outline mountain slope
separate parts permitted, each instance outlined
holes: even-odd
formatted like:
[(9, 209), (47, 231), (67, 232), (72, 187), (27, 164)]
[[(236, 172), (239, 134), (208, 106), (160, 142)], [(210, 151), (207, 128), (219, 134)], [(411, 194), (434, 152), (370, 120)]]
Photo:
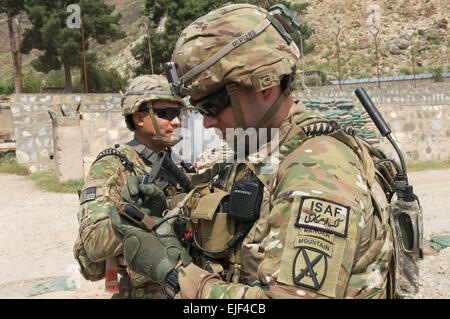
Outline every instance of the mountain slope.
[[(342, 79), (373, 77), (377, 75), (377, 67), (373, 33), (376, 29), (368, 29), (368, 22), (379, 22), (378, 44), (380, 77), (412, 73), (411, 43), (414, 45), (415, 73), (430, 73), (442, 65), (441, 50), (441, 40), (445, 45), (444, 55), (448, 56), (444, 60), (447, 72), (450, 68), (448, 49), (450, 45), (449, 29), (450, 25), (450, 0), (402, 0), (398, 1), (384, 0), (363, 0), (359, 1), (343, 0), (311, 0), (307, 13), (299, 19), (307, 23), (315, 31), (309, 40), (316, 44), (315, 51), (305, 56), (305, 70), (320, 70), (326, 73), (328, 80), (338, 79), (338, 69), (336, 35), (339, 30), (339, 51)], [(97, 44), (92, 39), (89, 48), (98, 52), (99, 62), (117, 69), (122, 75), (131, 76), (131, 69), (136, 63), (129, 50), (145, 36), (144, 19), (139, 12), (144, 8), (145, 0), (105, 0), (109, 3), (115, 5), (115, 11), (122, 13), (121, 29), (127, 33), (127, 37), (118, 41), (102, 45)], [(0, 35), (0, 75), (4, 76), (11, 73), (12, 67), (6, 21), (0, 21), (0, 28), (4, 31)], [(40, 52), (33, 50), (31, 54), (23, 57), (24, 74), (35, 73), (30, 63)], [(25, 20), (21, 26), (23, 30), (29, 23)], [(414, 29), (416, 33), (412, 43), (410, 38)], [(50, 75), (40, 75), (47, 79)], [(292, 2), (305, 2), (297, 0)], [(3, 14), (0, 19), (5, 19)]]
[[(329, 79), (338, 79), (336, 34), (338, 34), (341, 68), (344, 79), (377, 76), (376, 64), (375, 39), (376, 28), (368, 28), (369, 23), (378, 22), (379, 29), (377, 37), (378, 44), (380, 76), (388, 76), (412, 73), (411, 43), (414, 45), (415, 73), (431, 72), (433, 68), (441, 67), (441, 37), (446, 34), (445, 43), (446, 47), (450, 47), (450, 39), (448, 33), (449, 24), (450, 0), (403, 0), (399, 1), (381, 0), (376, 1), (370, 0), (353, 1), (347, 0), (318, 0), (311, 1), (306, 14), (302, 19), (310, 25), (314, 32), (310, 39), (317, 45), (314, 52), (305, 57), (305, 64), (309, 70), (319, 69), (327, 73)], [(448, 51), (445, 63), (449, 69)], [(412, 43), (410, 37), (415, 29), (415, 35)]]

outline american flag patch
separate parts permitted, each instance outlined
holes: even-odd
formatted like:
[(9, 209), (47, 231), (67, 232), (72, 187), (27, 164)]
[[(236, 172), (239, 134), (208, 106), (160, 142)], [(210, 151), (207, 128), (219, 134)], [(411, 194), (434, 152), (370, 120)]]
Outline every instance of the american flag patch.
[(80, 199), (80, 205), (84, 204), (86, 202), (90, 201), (95, 200), (96, 196), (96, 188), (98, 187), (90, 187), (85, 189), (81, 192)]

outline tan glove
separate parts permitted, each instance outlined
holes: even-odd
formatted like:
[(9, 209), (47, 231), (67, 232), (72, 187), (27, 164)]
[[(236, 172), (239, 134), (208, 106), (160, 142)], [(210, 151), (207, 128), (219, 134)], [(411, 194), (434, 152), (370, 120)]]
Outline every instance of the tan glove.
[(179, 268), (178, 282), (180, 287), (180, 291), (176, 297), (176, 298), (187, 299), (197, 299), (201, 297), (201, 293), (205, 284), (211, 281), (221, 281), (221, 277), (217, 274), (211, 273), (199, 267), (192, 263), (191, 263), (186, 266)]

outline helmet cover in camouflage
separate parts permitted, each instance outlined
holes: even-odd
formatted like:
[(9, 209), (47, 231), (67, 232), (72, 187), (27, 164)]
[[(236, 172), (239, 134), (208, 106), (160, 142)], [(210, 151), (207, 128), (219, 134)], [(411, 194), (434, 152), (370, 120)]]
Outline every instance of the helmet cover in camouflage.
[(129, 85), (122, 99), (122, 115), (125, 117), (138, 111), (140, 106), (145, 102), (162, 100), (175, 101), (184, 106), (184, 102), (182, 98), (172, 94), (169, 84), (165, 76), (161, 75), (142, 75), (133, 79)]
[[(269, 23), (263, 31), (255, 36), (254, 29), (265, 20), (268, 14), (266, 10), (250, 4), (229, 4), (217, 9), (198, 19), (191, 24), (183, 31), (178, 40), (172, 58), (177, 64), (177, 72), (182, 76), (209, 58), (227, 45), (237, 46), (202, 72), (187, 80), (185, 85), (191, 95), (217, 88), (232, 83), (249, 88), (253, 88), (258, 91), (276, 85), (282, 75), (291, 74), (295, 69), (295, 64), (301, 55), (293, 40), (289, 45), (273, 25)], [(269, 85), (260, 84), (269, 78)]]

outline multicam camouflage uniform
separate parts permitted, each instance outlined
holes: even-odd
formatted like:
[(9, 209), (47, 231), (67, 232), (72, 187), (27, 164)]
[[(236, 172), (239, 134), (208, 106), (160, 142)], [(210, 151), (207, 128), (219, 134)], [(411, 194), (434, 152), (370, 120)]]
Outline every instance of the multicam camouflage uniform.
[[(334, 129), (324, 134), (306, 134), (300, 127), (316, 122), (319, 116), (299, 110), (284, 120), (279, 127), (279, 166), (274, 174), (263, 173), (267, 163), (247, 160), (244, 166), (233, 165), (233, 172), (224, 183), (225, 191), (229, 191), (234, 180), (242, 180), (250, 168), (264, 186), (264, 199), (259, 218), (241, 243), (235, 249), (230, 249), (224, 258), (200, 264), (201, 257), (195, 259), (198, 266), (180, 267), (178, 278), (181, 290), (177, 297), (182, 298), (192, 292), (199, 298), (385, 298), (390, 292), (393, 251), (392, 232), (389, 223), (385, 176), (376, 170), (366, 143), (345, 133), (342, 129)], [(277, 79), (291, 73), (299, 56), (298, 50), (294, 43), (288, 44), (271, 24), (263, 32), (255, 31), (268, 14), (265, 10), (247, 4), (237, 4), (222, 7), (197, 20), (185, 29), (178, 40), (173, 56), (180, 76), (188, 74), (179, 85), (191, 96), (233, 83), (259, 91), (278, 84)], [(191, 216), (197, 217), (200, 204), (197, 198), (188, 204)], [(215, 58), (218, 51), (230, 43), (235, 47)], [(206, 214), (212, 224), (205, 228), (212, 231), (218, 218)], [(200, 268), (217, 270), (221, 277), (213, 277)], [(214, 59), (203, 68), (198, 65), (208, 59)], [(191, 72), (199, 66), (199, 73)], [(236, 116), (236, 106), (232, 99)], [(207, 240), (201, 243), (206, 247)]]
[[(100, 158), (91, 166), (81, 193), (78, 221), (80, 226), (79, 235), (74, 247), (74, 254), (79, 262), (83, 276), (89, 280), (99, 280), (105, 277), (105, 261), (109, 258), (117, 257), (118, 271), (121, 276), (119, 284), (119, 295), (114, 297), (127, 298), (166, 298), (159, 284), (150, 283), (148, 279), (128, 269), (122, 254), (122, 243), (114, 234), (108, 214), (111, 206), (119, 204), (121, 192), (129, 177), (136, 174), (141, 175), (145, 172), (149, 173), (151, 169), (151, 161), (144, 160), (137, 153), (145, 147), (135, 139), (125, 144), (113, 149), (108, 153), (123, 154), (134, 167), (126, 164), (123, 157), (111, 154)], [(167, 81), (164, 76), (140, 76), (132, 81), (124, 98), (122, 111), (125, 117), (138, 111), (141, 103), (158, 100), (169, 100), (183, 103), (180, 98), (171, 95)], [(132, 123), (127, 119), (127, 126), (133, 131)], [(151, 90), (156, 93), (148, 92), (144, 94), (131, 94), (146, 91)]]
[[(341, 131), (328, 136), (309, 137), (298, 127), (309, 122), (314, 114), (298, 112), (299, 117), (285, 119), (280, 128), (280, 166), (275, 174), (261, 174), (267, 164), (247, 162), (247, 166), (240, 165), (224, 184), (229, 186), (224, 190), (229, 191), (233, 181), (243, 179), (250, 168), (265, 186), (264, 198), (259, 218), (238, 248), (230, 251), (224, 259), (218, 259), (223, 267), (221, 281), (213, 279), (207, 282), (198, 293), (198, 298), (386, 298), (388, 281), (393, 251), (391, 230), (389, 226), (388, 205), (383, 189), (375, 177), (375, 170), (367, 150), (360, 139), (361, 152), (356, 143), (350, 147), (338, 139), (349, 137)], [(180, 277), (190, 275), (184, 268), (180, 268)], [(215, 259), (208, 258), (210, 263)]]

